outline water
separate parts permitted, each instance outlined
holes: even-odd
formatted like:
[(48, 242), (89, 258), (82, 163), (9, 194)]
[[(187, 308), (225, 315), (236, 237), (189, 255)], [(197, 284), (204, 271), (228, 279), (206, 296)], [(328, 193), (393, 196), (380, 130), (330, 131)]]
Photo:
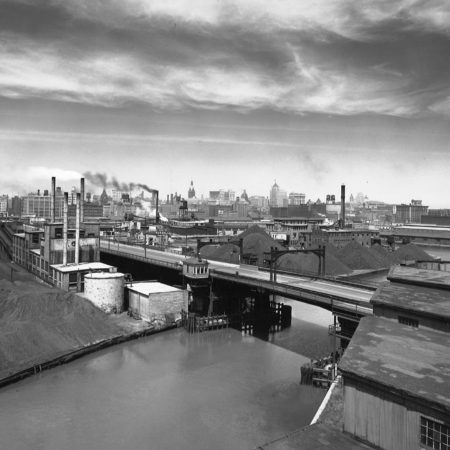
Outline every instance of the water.
[[(284, 435), (309, 423), (325, 395), (325, 390), (299, 384), (300, 366), (308, 359), (280, 346), (280, 341), (291, 342), (290, 346), (295, 348), (296, 332), (295, 327), (285, 332), (295, 339), (276, 337), (274, 345), (230, 329), (192, 335), (178, 329), (112, 347), (9, 386), (0, 391), (0, 448), (10, 450), (21, 449), (109, 449), (250, 449)], [(326, 327), (296, 318), (306, 334), (309, 326), (326, 342), (328, 338)], [(300, 312), (303, 317), (308, 316), (307, 312)]]

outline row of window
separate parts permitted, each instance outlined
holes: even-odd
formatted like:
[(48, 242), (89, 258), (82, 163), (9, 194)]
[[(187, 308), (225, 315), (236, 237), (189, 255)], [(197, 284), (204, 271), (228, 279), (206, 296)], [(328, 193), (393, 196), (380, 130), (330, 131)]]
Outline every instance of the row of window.
[(420, 435), (420, 442), (428, 448), (432, 449), (441, 450), (450, 450), (450, 427), (441, 423), (435, 421), (421, 416)]

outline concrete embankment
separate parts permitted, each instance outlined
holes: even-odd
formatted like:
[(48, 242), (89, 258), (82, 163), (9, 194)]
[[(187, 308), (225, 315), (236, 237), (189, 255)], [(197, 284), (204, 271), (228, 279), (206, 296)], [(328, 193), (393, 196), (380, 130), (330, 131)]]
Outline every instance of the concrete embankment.
[(108, 315), (84, 298), (74, 293), (68, 293), (25, 278), (11, 282), (10, 277), (10, 269), (7, 262), (0, 260), (0, 387), (40, 371), (72, 360), (97, 350), (116, 344), (160, 331), (160, 327), (132, 319), (125, 313), (118, 315)]
[(0, 388), (19, 381), (23, 379), (41, 372), (48, 369), (64, 364), (68, 363), (81, 357), (105, 348), (118, 344), (171, 329), (176, 328), (178, 325), (170, 325), (163, 328), (156, 329), (154, 328), (150, 328), (130, 333), (112, 337), (93, 344), (84, 346), (76, 350), (64, 354), (58, 357), (41, 363), (37, 363), (25, 369), (4, 378), (0, 379)]

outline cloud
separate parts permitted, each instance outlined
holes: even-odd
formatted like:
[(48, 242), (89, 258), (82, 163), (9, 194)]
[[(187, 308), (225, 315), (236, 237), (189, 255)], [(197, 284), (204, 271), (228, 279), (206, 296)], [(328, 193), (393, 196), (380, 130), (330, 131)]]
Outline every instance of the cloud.
[(76, 171), (42, 166), (30, 166), (25, 169), (24, 175), (27, 180), (46, 179), (50, 180), (52, 176), (55, 176), (57, 180), (62, 181), (70, 181), (78, 179), (82, 177), (80, 173)]
[[(446, 25), (450, 12), (446, 2), (390, 1), (370, 2), (294, 0), (263, 2), (258, 0), (238, 1), (174, 0), (170, 2), (137, 0), (104, 2), (99, 0), (55, 1), (44, 5), (23, 1), (3, 2), (3, 12), (0, 22), (0, 53), (3, 63), (0, 69), (0, 96), (11, 98), (39, 98), (112, 107), (134, 104), (146, 104), (157, 110), (216, 109), (232, 109), (244, 112), (264, 108), (291, 113), (315, 112), (344, 115), (370, 113), (408, 117), (426, 114), (448, 114), (448, 108), (442, 97), (449, 85), (450, 62), (442, 60), (442, 55), (450, 50), (450, 34)], [(432, 87), (435, 92), (423, 91), (424, 87)]]

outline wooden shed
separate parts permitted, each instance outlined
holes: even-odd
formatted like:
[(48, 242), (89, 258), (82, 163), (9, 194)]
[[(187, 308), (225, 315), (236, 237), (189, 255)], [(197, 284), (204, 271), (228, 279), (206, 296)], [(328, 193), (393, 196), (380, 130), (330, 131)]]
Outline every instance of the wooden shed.
[(356, 332), (339, 365), (344, 381), (344, 430), (358, 438), (378, 447), (391, 450), (438, 449), (449, 450), (450, 440), (450, 334), (428, 329), (419, 329), (387, 319), (374, 317), (364, 317), (361, 321)]

